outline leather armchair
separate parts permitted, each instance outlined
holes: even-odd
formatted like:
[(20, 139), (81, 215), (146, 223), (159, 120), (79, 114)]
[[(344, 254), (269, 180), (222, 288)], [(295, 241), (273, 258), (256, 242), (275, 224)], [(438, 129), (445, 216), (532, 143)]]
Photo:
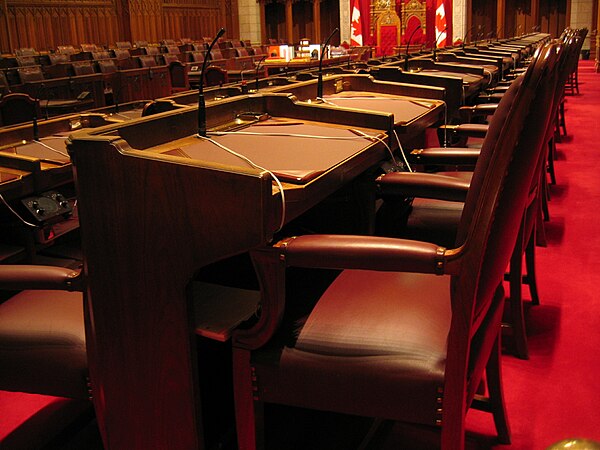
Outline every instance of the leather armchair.
[[(388, 235), (398, 235), (414, 239), (421, 239), (447, 246), (460, 245), (460, 237), (456, 235), (463, 211), (462, 200), (441, 196), (431, 189), (431, 180), (438, 176), (443, 180), (454, 177), (469, 186), (470, 173), (463, 171), (438, 175), (428, 174), (428, 178), (423, 178), (422, 174), (406, 173), (390, 173), (379, 178), (379, 189), (382, 197), (389, 201), (380, 209), (380, 219), (385, 225), (380, 227), (380, 233)], [(536, 225), (540, 223), (545, 158), (541, 158), (536, 164), (536, 174), (528, 191), (528, 201), (521, 228), (512, 256), (508, 278), (510, 282), (510, 301), (511, 311), (508, 323), (513, 330), (516, 354), (526, 359), (528, 354), (521, 288), (522, 281), (526, 281), (530, 289), (533, 304), (539, 304), (535, 275), (535, 261), (534, 256)], [(557, 46), (547, 47), (540, 52), (540, 58), (546, 57), (551, 59), (552, 74), (549, 69), (536, 88), (537, 113), (527, 118), (527, 127), (533, 129), (524, 139), (527, 145), (544, 147), (547, 130), (552, 128), (552, 120), (556, 95), (557, 75), (555, 69), (558, 62)], [(469, 148), (464, 149), (440, 148), (420, 151), (417, 156), (423, 163), (462, 164), (485, 165), (489, 163), (490, 149), (485, 140), (481, 150)], [(495, 133), (499, 125), (507, 118), (523, 82), (521, 78), (514, 82), (492, 118), (489, 127), (489, 133)], [(394, 212), (398, 192), (407, 197), (414, 197), (409, 215), (398, 220)], [(522, 276), (522, 254), (526, 256), (527, 276)], [(470, 190), (477, 192), (481, 185), (476, 182), (470, 184)], [(415, 190), (414, 184), (423, 183)], [(403, 231), (397, 230), (399, 224)], [(530, 70), (535, 70), (535, 64)]]
[[(502, 279), (520, 229), (541, 148), (527, 144), (541, 133), (536, 127), (523, 127), (531, 115), (537, 86), (551, 61), (545, 57), (525, 78), (502, 122), (495, 124), (488, 134), (482, 150), (489, 156), (485, 162), (480, 158), (466, 196), (456, 244), (449, 248), (430, 243), (382, 237), (314, 235), (285, 239), (275, 245), (252, 253), (262, 292), (260, 316), (254, 326), (236, 331), (233, 337), (234, 382), (239, 450), (253, 450), (264, 446), (263, 408), (265, 403), (275, 403), (424, 424), (441, 427), (442, 450), (463, 449), (465, 414), (470, 407), (480, 407), (493, 414), (500, 442), (509, 443), (509, 429), (502, 396), (500, 365), (500, 325), (504, 301)], [(328, 286), (305, 317), (296, 317), (297, 304), (305, 306), (308, 299), (299, 293), (286, 291), (288, 267), (341, 270), (333, 283)], [(485, 373), (487, 388), (485, 399), (476, 396)], [(296, 329), (290, 331), (285, 325), (293, 323)]]

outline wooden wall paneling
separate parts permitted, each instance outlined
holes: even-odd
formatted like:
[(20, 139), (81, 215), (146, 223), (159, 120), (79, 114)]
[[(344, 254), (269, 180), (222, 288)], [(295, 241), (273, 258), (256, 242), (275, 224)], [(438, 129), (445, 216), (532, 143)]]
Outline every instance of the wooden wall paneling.
[(163, 38), (162, 21), (162, 8), (159, 0), (130, 0), (131, 35), (133, 41), (140, 40), (144, 40), (154, 44)]
[[(314, 43), (322, 43), (336, 27), (338, 27), (340, 23), (340, 0), (313, 0), (318, 2), (320, 6), (320, 38)], [(337, 33), (330, 42), (331, 45), (339, 45), (341, 41), (341, 33)]]
[(112, 0), (98, 0), (88, 4), (82, 4), (74, 0), (62, 0), (59, 5), (57, 2), (31, 5), (29, 1), (17, 0), (5, 0), (2, 11), (4, 28), (1, 46), (3, 52), (12, 52), (15, 48), (33, 47), (39, 50), (54, 50), (59, 45), (77, 45), (84, 42), (103, 44), (107, 44), (111, 41), (116, 41), (118, 37), (117, 26), (117, 14)]
[(496, 1), (473, 0), (472, 4), (473, 12), (473, 24), (476, 28), (472, 31), (471, 38), (473, 40), (487, 38), (490, 32), (497, 30), (496, 20), (497, 6)]
[(318, 43), (315, 37), (313, 26), (313, 18), (312, 3), (305, 1), (298, 1), (293, 4), (292, 14), (293, 20), (293, 41), (291, 42), (297, 43), (304, 38), (308, 38), (311, 43)]

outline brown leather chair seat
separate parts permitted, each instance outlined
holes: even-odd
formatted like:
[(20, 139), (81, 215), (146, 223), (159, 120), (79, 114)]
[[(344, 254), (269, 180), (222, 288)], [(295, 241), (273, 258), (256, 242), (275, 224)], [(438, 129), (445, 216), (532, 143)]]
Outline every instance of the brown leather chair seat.
[[(332, 402), (347, 413), (379, 417), (392, 417), (398, 420), (417, 420), (421, 423), (435, 424), (437, 419), (436, 392), (443, 388), (447, 343), (451, 317), (449, 278), (426, 274), (351, 270), (342, 272), (319, 300), (300, 332), (294, 346), (283, 348), (278, 371), (259, 369), (264, 356), (257, 352), (254, 364), (261, 375), (261, 386), (268, 386), (272, 401), (279, 391), (285, 392), (285, 404), (328, 410)], [(377, 372), (377, 385), (373, 386), (372, 379)], [(373, 315), (372, 304), (377, 304), (377, 313)], [(369, 297), (369, 302), (365, 302), (360, 292)], [(415, 308), (414, 298), (421, 299)]]
[(0, 305), (0, 389), (19, 392), (35, 393), (80, 399), (89, 399), (86, 380), (87, 374), (87, 366), (82, 294), (78, 292), (43, 290), (38, 291), (26, 290), (15, 295)]

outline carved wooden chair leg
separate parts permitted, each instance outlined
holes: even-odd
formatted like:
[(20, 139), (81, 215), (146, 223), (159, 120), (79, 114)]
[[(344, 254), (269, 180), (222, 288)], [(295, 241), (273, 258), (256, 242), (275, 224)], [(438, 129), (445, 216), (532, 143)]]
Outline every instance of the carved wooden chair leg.
[(523, 303), (522, 298), (522, 271), (523, 249), (523, 230), (521, 230), (510, 261), (509, 282), (509, 291), (510, 321), (508, 325), (512, 331), (512, 333), (516, 356), (523, 359), (528, 359), (527, 337), (526, 332)]
[(550, 195), (550, 191), (548, 182), (545, 171), (542, 175), (541, 190), (542, 188), (541, 208), (543, 221), (550, 221), (549, 207)]
[(548, 143), (548, 172), (550, 176), (550, 182), (552, 185), (556, 185), (556, 178), (554, 166), (554, 163), (556, 151), (555, 142), (554, 138), (551, 138)]
[(501, 358), (501, 334), (500, 332), (491, 353), (490, 358), (486, 367), (486, 374), (490, 407), (493, 415), (494, 421), (498, 435), (499, 443), (507, 445), (511, 443), (511, 437), (510, 428), (507, 415), (502, 387)]
[[(559, 107), (559, 129), (562, 128), (563, 134), (565, 136), (567, 136), (566, 123), (565, 116), (565, 112), (564, 99), (560, 102)], [(559, 135), (560, 137), (560, 132)]]
[(532, 305), (539, 305), (540, 303), (537, 287), (536, 275), (535, 268), (535, 233), (532, 233), (532, 235), (528, 241), (525, 251), (526, 274), (523, 280), (529, 287), (531, 297), (531, 301)]

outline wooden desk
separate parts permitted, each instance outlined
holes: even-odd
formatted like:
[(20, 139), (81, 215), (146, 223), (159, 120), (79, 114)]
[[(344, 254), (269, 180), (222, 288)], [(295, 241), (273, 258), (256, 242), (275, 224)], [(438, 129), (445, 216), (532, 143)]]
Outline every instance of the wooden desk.
[[(204, 449), (202, 422), (201, 397), (197, 380), (198, 371), (211, 370), (206, 360), (198, 359), (192, 321), (194, 313), (189, 293), (190, 280), (199, 269), (215, 261), (264, 245), (270, 241), (282, 218), (282, 195), (266, 170), (253, 168), (238, 159), (231, 160), (220, 148), (200, 142), (193, 136), (197, 128), (196, 109), (188, 108), (159, 116), (71, 135), (69, 147), (74, 163), (78, 193), (82, 240), (85, 257), (87, 341), (93, 396), (99, 424), (107, 449)], [(207, 109), (208, 129), (229, 130), (251, 125), (258, 131), (264, 123), (253, 119), (252, 115), (266, 114), (278, 121), (303, 122), (290, 126), (312, 131), (349, 135), (348, 128), (358, 128), (368, 133), (385, 133), (393, 127), (392, 114), (333, 109), (323, 105), (299, 104), (287, 95), (279, 94), (212, 103)], [(387, 151), (381, 143), (359, 139), (336, 144), (340, 149), (351, 143), (352, 148), (301, 184), (284, 181), (286, 222), (299, 215), (386, 158)], [(333, 141), (308, 141), (297, 139), (278, 149), (300, 160), (310, 152), (327, 152)], [(238, 135), (216, 138), (240, 151), (260, 151), (256, 143)], [(208, 160), (189, 158), (190, 146), (216, 155)]]
[[(33, 141), (33, 123), (25, 123), (3, 128), (0, 132), (0, 170), (17, 171), (20, 177), (20, 181), (7, 179), (0, 190), (7, 200), (15, 200), (21, 197), (51, 189), (69, 183), (73, 180), (71, 165), (65, 143), (69, 134), (78, 129), (99, 127), (118, 122), (112, 120), (104, 114), (83, 113), (42, 120), (38, 122), (38, 142)], [(16, 189), (15, 185), (22, 185)]]
[[(342, 75), (324, 76), (323, 85), (323, 92), (325, 99), (346, 97), (346, 100), (339, 100), (349, 107), (366, 112), (371, 111), (385, 112), (394, 114), (394, 129), (401, 137), (403, 145), (410, 145), (410, 140), (418, 140), (422, 137), (425, 129), (437, 123), (442, 123), (444, 118), (444, 102), (448, 93), (444, 88), (396, 82), (379, 81), (368, 75)], [(317, 79), (271, 89), (274, 91), (290, 93), (300, 100), (315, 102), (317, 87)], [(335, 101), (331, 101), (329, 106), (335, 107)], [(341, 102), (338, 107), (343, 107)]]
[[(275, 75), (283, 73), (294, 72), (319, 67), (319, 59), (293, 59), (289, 61), (273, 60), (269, 60), (268, 58), (263, 62), (263, 66), (268, 70), (268, 75)], [(342, 64), (351, 61), (351, 57), (348, 55), (331, 58), (323, 58), (323, 67)]]

